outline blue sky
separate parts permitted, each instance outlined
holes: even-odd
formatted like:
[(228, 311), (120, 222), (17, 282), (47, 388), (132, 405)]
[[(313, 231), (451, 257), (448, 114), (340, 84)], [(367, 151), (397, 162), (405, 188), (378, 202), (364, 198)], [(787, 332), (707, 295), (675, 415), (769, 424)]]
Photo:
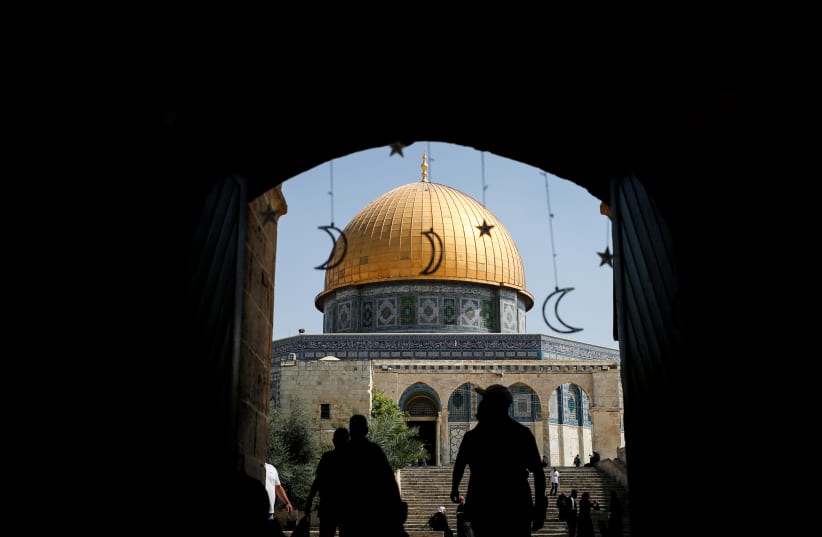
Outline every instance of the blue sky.
[[(555, 216), (550, 219), (543, 171), (516, 161), (464, 146), (439, 142), (417, 142), (392, 155), (388, 146), (359, 152), (320, 165), (284, 182), (282, 189), (289, 211), (279, 219), (274, 316), (274, 340), (295, 335), (301, 327), (308, 333), (322, 333), (323, 316), (314, 306), (314, 299), (323, 289), (324, 271), (313, 268), (327, 261), (333, 243), (331, 237), (318, 227), (332, 224), (341, 229), (372, 200), (397, 186), (421, 180), (423, 152), (429, 155), (429, 181), (453, 187), (483, 203), (506, 228), (516, 243), (525, 267), (526, 288), (534, 297), (535, 305), (527, 314), (527, 332), (544, 334), (611, 348), (619, 347), (612, 337), (613, 268), (602, 264), (598, 253), (613, 247), (609, 222), (600, 212), (600, 201), (576, 184), (547, 173), (551, 212)], [(560, 318), (566, 324), (583, 330), (570, 334), (554, 332), (543, 319), (543, 302), (557, 288), (575, 288), (561, 299), (558, 309)], [(562, 328), (553, 318), (553, 301), (544, 309), (552, 326)]]

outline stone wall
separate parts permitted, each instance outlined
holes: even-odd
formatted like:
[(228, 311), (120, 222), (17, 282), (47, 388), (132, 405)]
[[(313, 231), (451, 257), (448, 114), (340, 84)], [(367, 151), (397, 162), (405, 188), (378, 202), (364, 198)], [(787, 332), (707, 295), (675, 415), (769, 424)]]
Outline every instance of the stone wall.
[[(349, 418), (356, 413), (369, 416), (371, 409), (372, 386), (370, 364), (370, 360), (338, 360), (331, 358), (316, 360), (297, 360), (291, 365), (280, 367), (280, 409), (287, 415), (296, 404), (303, 404), (319, 429), (321, 442), (331, 444), (333, 431), (336, 427), (343, 426), (347, 427)], [(321, 417), (322, 405), (328, 405), (328, 418)]]
[(238, 387), (238, 407), (237, 416), (240, 463), (247, 474), (264, 480), (263, 464), (266, 456), (268, 437), (268, 404), (270, 397), (270, 378), (273, 325), (274, 283), (277, 237), (277, 220), (288, 210), (279, 185), (249, 203), (245, 246), (242, 325)]
[[(502, 383), (508, 386), (522, 383), (535, 391), (541, 401), (541, 412), (534, 421), (525, 423), (532, 429), (542, 451), (550, 455), (552, 465), (571, 465), (575, 454), (579, 453), (583, 463), (587, 462), (593, 445), (603, 457), (616, 457), (618, 447), (624, 444), (620, 427), (619, 371), (615, 362), (592, 364), (588, 361), (483, 360), (413, 359), (378, 360), (325, 358), (321, 359), (284, 361), (279, 364), (280, 408), (287, 414), (298, 401), (305, 405), (311, 418), (320, 432), (322, 441), (330, 444), (334, 428), (347, 425), (349, 417), (354, 413), (370, 414), (372, 392), (379, 389), (396, 402), (412, 393), (425, 393), (437, 407), (436, 415), (428, 418), (436, 421), (436, 464), (451, 464), (453, 446), (448, 411), (448, 398), (465, 382), (480, 386)], [(575, 384), (588, 395), (592, 406), (590, 410), (592, 423), (579, 426), (550, 424), (549, 400), (559, 386), (566, 383)], [(322, 405), (327, 405), (328, 417), (322, 417)]]

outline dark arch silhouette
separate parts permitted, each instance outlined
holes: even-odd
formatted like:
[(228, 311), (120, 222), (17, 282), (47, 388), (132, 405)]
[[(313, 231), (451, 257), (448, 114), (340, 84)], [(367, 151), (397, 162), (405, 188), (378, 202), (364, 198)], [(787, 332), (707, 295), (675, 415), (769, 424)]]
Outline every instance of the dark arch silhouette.
[[(170, 512), (187, 513), (175, 503), (194, 489), (206, 494), (214, 486), (204, 477), (196, 484), (182, 468), (180, 453), (196, 468), (246, 468), (238, 435), (242, 406), (236, 392), (234, 353), (241, 346), (242, 289), (231, 276), (242, 268), (247, 202), (313, 166), (365, 149), (428, 140), (462, 144), (528, 164), (579, 184), (611, 207), (613, 220), (615, 297), (602, 303), (615, 309), (615, 329), (621, 352), (632, 503), (632, 536), (656, 535), (668, 505), (688, 504), (688, 497), (660, 470), (673, 459), (708, 468), (714, 455), (698, 442), (674, 441), (692, 415), (710, 415), (714, 403), (691, 395), (706, 373), (693, 360), (715, 364), (710, 373), (713, 385), (723, 386), (723, 401), (748, 401), (752, 382), (740, 383), (727, 363), (730, 357), (759, 353), (750, 331), (763, 307), (739, 278), (740, 252), (755, 252), (760, 247), (747, 226), (764, 184), (774, 177), (766, 165), (778, 142), (761, 94), (765, 54), (726, 54), (715, 46), (658, 60), (660, 47), (631, 35), (634, 29), (621, 27), (601, 43), (598, 56), (587, 56), (544, 27), (545, 18), (522, 16), (515, 22), (497, 20), (474, 23), (470, 32), (442, 19), (424, 26), (439, 39), (420, 39), (420, 25), (368, 26), (312, 21), (310, 28), (280, 24), (275, 31), (223, 26), (213, 46), (166, 47), (140, 64), (150, 70), (133, 74), (162, 95), (162, 103), (136, 121), (123, 121), (136, 139), (134, 157), (110, 165), (116, 179), (96, 187), (111, 198), (110, 210), (94, 222), (118, 226), (119, 244), (129, 245), (120, 263), (97, 263), (94, 274), (107, 288), (107, 317), (94, 331), (107, 338), (103, 362), (129, 364), (128, 373), (110, 400), (134, 407), (147, 431), (130, 439), (147, 471), (135, 473), (164, 483)], [(426, 58), (425, 78), (438, 81), (422, 99), (419, 85), (408, 84), (408, 63), (369, 56), (389, 43), (416, 43), (416, 57)], [(710, 433), (756, 438), (753, 416), (740, 410)], [(737, 490), (750, 478), (739, 463), (714, 480), (715, 489)], [(765, 262), (744, 267), (751, 281), (774, 279)], [(780, 175), (780, 184), (768, 193), (777, 212), (788, 184), (793, 178)], [(703, 327), (723, 326), (723, 337), (708, 347)], [(685, 519), (674, 530), (698, 535), (702, 523)], [(320, 52), (294, 45), (304, 40), (328, 44)], [(790, 226), (774, 216), (772, 226)], [(124, 327), (129, 327), (128, 345), (123, 345)], [(556, 83), (538, 83), (544, 74)], [(93, 251), (103, 254), (96, 236)], [(332, 80), (348, 81), (330, 89)]]

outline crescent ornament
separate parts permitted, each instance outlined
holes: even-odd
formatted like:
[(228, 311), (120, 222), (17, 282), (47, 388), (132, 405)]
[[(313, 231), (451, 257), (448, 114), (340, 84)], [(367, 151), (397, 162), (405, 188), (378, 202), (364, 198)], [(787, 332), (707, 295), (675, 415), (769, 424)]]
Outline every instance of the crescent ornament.
[[(582, 328), (573, 327), (565, 323), (560, 317), (558, 311), (559, 301), (569, 292), (574, 290), (574, 288), (563, 288), (561, 289), (557, 287), (544, 301), (542, 311), (544, 320), (548, 327), (555, 332), (567, 334), (582, 331)], [(551, 324), (546, 313), (546, 308), (550, 300), (557, 295), (557, 297), (553, 309), (556, 322), (563, 327), (562, 329), (558, 328)]]
[[(347, 250), (347, 239), (343, 231), (336, 227), (332, 224), (327, 226), (320, 226), (317, 228), (326, 231), (333, 241), (331, 252), (327, 260), (314, 268), (318, 270), (326, 270), (334, 268), (344, 260)], [(342, 248), (340, 253), (335, 255), (341, 240)], [(335, 237), (330, 230), (338, 231), (339, 237)]]
[[(420, 274), (431, 274), (437, 271), (441, 264), (443, 257), (443, 242), (440, 236), (432, 228), (428, 231), (425, 231), (420, 233), (426, 236), (431, 244), (432, 253), (431, 254), (431, 258), (425, 269), (420, 272)], [(431, 236), (435, 237), (438, 242), (439, 250), (437, 248), (437, 244)]]

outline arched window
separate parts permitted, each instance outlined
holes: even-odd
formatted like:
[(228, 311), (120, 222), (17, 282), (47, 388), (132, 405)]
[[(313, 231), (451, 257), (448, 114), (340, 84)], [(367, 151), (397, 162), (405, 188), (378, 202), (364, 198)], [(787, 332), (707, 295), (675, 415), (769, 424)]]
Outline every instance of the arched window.
[(411, 417), (426, 417), (437, 416), (436, 406), (430, 398), (423, 395), (419, 395), (411, 398), (406, 405), (405, 410), (409, 415)]
[(517, 421), (533, 421), (538, 418), (541, 410), (538, 396), (529, 386), (522, 384), (514, 384), (508, 389), (512, 392), (513, 403), (509, 414)]
[(465, 383), (457, 388), (451, 395), (448, 402), (448, 409), (449, 421), (464, 422), (475, 420), (476, 407), (478, 396), (473, 389), (473, 385), (469, 383)]

